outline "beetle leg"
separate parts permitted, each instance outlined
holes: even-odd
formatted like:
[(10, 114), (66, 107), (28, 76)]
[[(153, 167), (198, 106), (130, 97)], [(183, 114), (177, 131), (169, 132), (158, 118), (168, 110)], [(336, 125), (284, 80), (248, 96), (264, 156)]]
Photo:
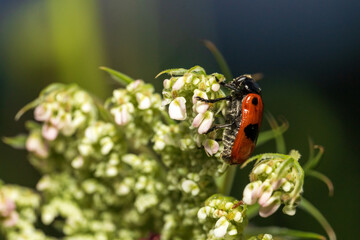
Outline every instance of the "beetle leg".
[(213, 103), (224, 100), (231, 100), (232, 98), (232, 96), (228, 96), (220, 98), (212, 99), (205, 99), (198, 96), (195, 97), (195, 98), (200, 101), (208, 103)]
[(206, 134), (218, 129), (227, 127), (232, 125), (234, 122), (230, 123), (222, 124), (219, 124), (215, 125), (210, 128), (209, 130), (204, 133), (205, 134)]
[(215, 76), (216, 81), (222, 86), (223, 86), (232, 90), (237, 91), (238, 89), (237, 88), (233, 86), (228, 83), (223, 82), (219, 82), (221, 81)]

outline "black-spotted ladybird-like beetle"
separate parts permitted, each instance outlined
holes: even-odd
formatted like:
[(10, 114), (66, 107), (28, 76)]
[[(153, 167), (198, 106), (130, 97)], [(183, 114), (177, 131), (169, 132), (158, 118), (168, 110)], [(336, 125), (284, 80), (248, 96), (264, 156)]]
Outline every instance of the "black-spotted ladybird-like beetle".
[(231, 90), (230, 95), (222, 98), (212, 99), (205, 99), (197, 97), (198, 100), (209, 103), (213, 103), (224, 100), (228, 101), (226, 120), (225, 124), (221, 124), (215, 125), (208, 130), (207, 133), (220, 128), (224, 128), (223, 139), (224, 149), (221, 155), (222, 159), (232, 164), (241, 164), (249, 158), (255, 147), (261, 125), (263, 110), (263, 104), (261, 96), (261, 88), (250, 75), (243, 75), (228, 83), (220, 82), (221, 85)]

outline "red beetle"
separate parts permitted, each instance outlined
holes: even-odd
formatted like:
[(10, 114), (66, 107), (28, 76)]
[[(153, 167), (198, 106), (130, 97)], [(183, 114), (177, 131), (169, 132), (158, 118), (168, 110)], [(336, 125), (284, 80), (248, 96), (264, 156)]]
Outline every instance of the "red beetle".
[(214, 103), (223, 100), (229, 100), (225, 124), (216, 125), (209, 129), (207, 133), (220, 128), (224, 128), (223, 140), (224, 144), (224, 149), (222, 153), (222, 158), (231, 164), (241, 164), (250, 157), (255, 147), (261, 124), (263, 111), (263, 104), (261, 96), (261, 89), (259, 86), (250, 75), (243, 75), (228, 83), (221, 82), (220, 84), (232, 90), (229, 96), (223, 98), (211, 99), (204, 99), (200, 97), (197, 97), (198, 100), (210, 103)]

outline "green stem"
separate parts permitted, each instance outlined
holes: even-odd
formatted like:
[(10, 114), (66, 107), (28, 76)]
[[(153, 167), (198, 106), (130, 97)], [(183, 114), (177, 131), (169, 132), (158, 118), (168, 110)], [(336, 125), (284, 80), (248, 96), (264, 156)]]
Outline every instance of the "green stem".
[(327, 233), (327, 236), (328, 234), (330, 240), (337, 240), (336, 235), (333, 229), (326, 219), (317, 208), (304, 198), (303, 197), (300, 204), (300, 208), (304, 210), (314, 217), (321, 225)]
[(229, 196), (230, 194), (236, 173), (237, 167), (236, 165), (230, 165), (229, 168), (223, 175), (216, 179), (216, 182), (218, 187), (219, 193)]
[(221, 53), (217, 48), (215, 45), (215, 44), (208, 40), (203, 40), (204, 45), (208, 48), (213, 55), (217, 62), (221, 70), (225, 77), (228, 81), (231, 81), (233, 78), (231, 71), (225, 59)]
[(258, 205), (260, 204), (253, 204), (255, 205), (248, 206), (247, 211), (246, 213), (249, 220), (257, 216), (259, 211), (260, 206)]
[(274, 227), (248, 227), (246, 230), (246, 234), (252, 236), (250, 235), (254, 235), (266, 233), (276, 236), (293, 237), (297, 239), (314, 239), (323, 240), (327, 239), (323, 236), (319, 234), (315, 233), (296, 230), (286, 228)]

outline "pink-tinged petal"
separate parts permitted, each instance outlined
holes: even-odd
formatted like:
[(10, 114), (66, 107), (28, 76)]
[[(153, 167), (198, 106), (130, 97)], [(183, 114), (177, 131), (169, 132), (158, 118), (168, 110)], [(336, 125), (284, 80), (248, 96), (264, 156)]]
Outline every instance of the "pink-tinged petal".
[(3, 225), (6, 227), (11, 227), (15, 225), (16, 225), (17, 221), (18, 223), (19, 216), (17, 212), (13, 211), (8, 218), (4, 221), (3, 220)]
[(272, 204), (269, 205), (265, 207), (260, 206), (259, 213), (260, 216), (264, 218), (265, 218), (273, 214), (280, 206), (281, 205), (280, 200), (275, 200), (277, 201), (273, 201)]
[(126, 89), (129, 91), (133, 91), (137, 89), (138, 87), (142, 85), (143, 81), (141, 80), (135, 80), (135, 81), (129, 84), (128, 84)]
[(198, 101), (199, 102), (195, 103), (195, 111), (199, 113), (204, 113), (208, 110), (209, 106), (209, 104), (204, 102)]
[(186, 99), (183, 97), (177, 97), (177, 98), (173, 100), (170, 104), (169, 108), (169, 112), (170, 118), (177, 120), (185, 120), (187, 116), (186, 111), (186, 107), (185, 102), (186, 104)]
[(34, 118), (38, 121), (45, 121), (49, 120), (49, 119), (51, 116), (51, 112), (50, 110), (45, 108), (44, 105), (40, 105), (36, 107), (34, 111)]
[(208, 139), (204, 141), (203, 145), (205, 149), (206, 152), (211, 156), (216, 153), (217, 153), (219, 149), (219, 145), (216, 141), (211, 139)]
[(184, 77), (179, 77), (172, 87), (172, 90), (179, 90), (185, 85), (185, 81)]
[(203, 113), (199, 113), (194, 119), (192, 125), (192, 126), (196, 128), (199, 127), (205, 116), (205, 114)]
[(194, 91), (194, 94), (192, 98), (193, 104), (197, 103), (199, 100), (198, 101), (196, 97), (200, 97), (204, 99), (208, 99), (208, 97), (206, 93), (197, 89)]
[(282, 179), (274, 181), (272, 184), (272, 188), (275, 190), (277, 190), (286, 180), (287, 179), (283, 178)]
[(262, 206), (269, 200), (273, 192), (271, 187), (269, 186), (268, 188), (263, 191), (261, 196), (260, 197), (258, 201), (258, 203)]
[(44, 138), (50, 141), (52, 141), (57, 138), (58, 133), (58, 129), (53, 126), (45, 124), (44, 126), (43, 124), (42, 130), (42, 134)]
[(171, 81), (169, 79), (165, 79), (163, 82), (163, 85), (164, 89), (169, 89), (171, 84)]
[(14, 201), (10, 200), (12, 199), (5, 198), (4, 201), (3, 206), (1, 206), (0, 211), (0, 215), (4, 217), (6, 217), (10, 216), (10, 214), (14, 211), (16, 207)]
[(256, 181), (256, 182), (249, 183), (245, 188), (243, 192), (243, 200), (246, 204), (251, 205), (255, 204), (258, 198), (257, 194), (253, 194), (256, 193), (257, 193), (261, 183), (260, 181)]
[(210, 128), (213, 122), (213, 113), (208, 111), (203, 115), (205, 115), (204, 119), (198, 129), (198, 133), (201, 134), (203, 134), (207, 132)]

